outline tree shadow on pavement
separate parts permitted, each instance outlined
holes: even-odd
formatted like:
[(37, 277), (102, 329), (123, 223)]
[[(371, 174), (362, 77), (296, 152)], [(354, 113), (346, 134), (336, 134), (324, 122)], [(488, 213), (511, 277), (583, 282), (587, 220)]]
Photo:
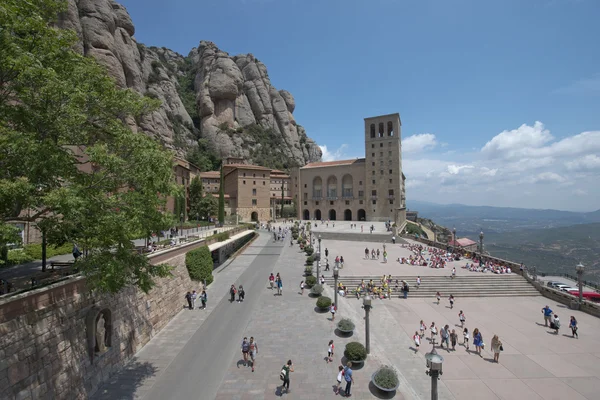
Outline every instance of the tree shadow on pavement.
[(132, 399), (136, 397), (137, 389), (143, 385), (145, 380), (156, 375), (158, 369), (149, 362), (138, 362), (134, 360), (125, 366), (114, 376), (99, 386), (97, 391), (89, 398), (93, 400), (114, 400), (115, 398)]

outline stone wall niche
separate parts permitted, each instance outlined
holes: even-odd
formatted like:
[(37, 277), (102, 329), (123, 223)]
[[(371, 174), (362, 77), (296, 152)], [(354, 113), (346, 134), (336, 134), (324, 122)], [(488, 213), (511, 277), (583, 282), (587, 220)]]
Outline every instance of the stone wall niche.
[(112, 345), (112, 333), (113, 329), (112, 318), (112, 312), (107, 308), (101, 309), (97, 307), (92, 307), (88, 312), (86, 318), (87, 344), (90, 361), (93, 365), (95, 358), (109, 351)]

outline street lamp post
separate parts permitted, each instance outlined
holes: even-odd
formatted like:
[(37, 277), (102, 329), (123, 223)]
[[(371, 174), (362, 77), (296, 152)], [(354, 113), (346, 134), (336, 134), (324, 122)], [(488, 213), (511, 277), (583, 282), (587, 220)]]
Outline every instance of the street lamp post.
[(184, 216), (183, 211), (180, 215), (180, 236), (183, 236), (183, 228)]
[(425, 373), (431, 377), (431, 400), (438, 400), (438, 392), (437, 381), (439, 380), (439, 376), (442, 375), (442, 365), (444, 360), (442, 356), (436, 353), (435, 346), (431, 351), (425, 355), (427, 371)]
[[(321, 235), (319, 235), (318, 238), (318, 242), (319, 246), (318, 249), (317, 268), (317, 279), (319, 279), (320, 275), (320, 269), (321, 251)], [(336, 305), (337, 307), (337, 304)]]
[(453, 231), (453, 253), (455, 252), (456, 244), (456, 229), (454, 226)]
[(197, 234), (199, 231), (199, 213), (196, 213), (197, 229)]
[(366, 353), (370, 355), (370, 337), (369, 316), (369, 312), (372, 306), (372, 304), (371, 306), (372, 300), (371, 296), (368, 293), (363, 299), (363, 307), (365, 310), (365, 338), (366, 344), (365, 342)]
[(482, 230), (479, 235), (480, 242), (480, 246), (479, 253), (480, 251), (480, 256), (483, 257), (483, 242), (484, 234)]
[(582, 304), (583, 300), (583, 284), (582, 277), (585, 269), (584, 265), (580, 262), (576, 267), (577, 274), (578, 278), (579, 298), (579, 303)]
[(339, 273), (339, 269), (337, 266), (333, 269), (334, 285), (334, 301), (335, 305), (338, 309), (339, 311), (339, 305), (337, 300), (338, 292), (338, 281)]

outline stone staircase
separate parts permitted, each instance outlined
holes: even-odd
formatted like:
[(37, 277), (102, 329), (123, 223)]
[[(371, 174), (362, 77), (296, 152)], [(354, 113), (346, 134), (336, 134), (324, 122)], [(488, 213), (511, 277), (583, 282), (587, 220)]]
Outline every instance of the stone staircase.
[[(338, 232), (333, 232), (313, 231), (313, 238), (320, 235), (323, 240), (332, 240), (349, 241), (365, 243), (381, 243), (391, 244), (393, 233), (391, 232), (381, 232), (370, 234), (367, 229), (366, 233), (360, 233), (359, 228), (357, 233)], [(400, 244), (409, 243), (398, 237), (396, 239), (396, 244)]]
[[(421, 276), (421, 286), (417, 290), (416, 283), (417, 276), (392, 276), (392, 296), (401, 295), (401, 280), (406, 280), (410, 286), (409, 297), (429, 298), (434, 298), (437, 291), (441, 293), (443, 301), (451, 294), (456, 298), (461, 297), (494, 297), (517, 296), (537, 296), (541, 295), (534, 287), (521, 276), (516, 274), (500, 275), (488, 273), (473, 273), (468, 275), (458, 276), (452, 279), (448, 276)], [(363, 278), (366, 285), (372, 278), (376, 286), (380, 286), (381, 276), (343, 276), (338, 280), (349, 289), (350, 295), (355, 295), (355, 290)], [(325, 278), (327, 285), (334, 286), (334, 278), (330, 276)], [(399, 290), (394, 290), (396, 278), (399, 282)]]

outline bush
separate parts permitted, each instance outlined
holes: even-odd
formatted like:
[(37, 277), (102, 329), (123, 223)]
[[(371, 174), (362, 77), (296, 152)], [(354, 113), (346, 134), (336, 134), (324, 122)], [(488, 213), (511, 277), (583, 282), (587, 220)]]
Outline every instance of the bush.
[(230, 238), (230, 235), (228, 231), (224, 232), (222, 232), (212, 236), (215, 238), (219, 242), (227, 240)]
[(297, 232), (293, 232), (292, 234), (292, 238), (293, 240), (297, 240), (298, 238), (298, 234)]
[(386, 365), (384, 365), (377, 370), (374, 375), (374, 381), (376, 385), (382, 388), (387, 389), (393, 389), (397, 387), (399, 383), (398, 376), (394, 368)]
[(357, 342), (349, 342), (346, 346), (344, 353), (345, 358), (349, 361), (354, 362), (360, 362), (364, 361), (367, 357), (366, 349), (361, 343)]
[(312, 266), (308, 265), (305, 268), (305, 275), (307, 276), (312, 275), (312, 270), (313, 270)]
[(318, 284), (313, 285), (310, 292), (312, 295), (318, 296), (322, 296), (321, 295), (324, 289), (322, 285)]
[(9, 250), (8, 253), (8, 265), (14, 265), (23, 264), (35, 260), (35, 258), (31, 257), (27, 252), (21, 249), (17, 249), (15, 250)]
[(321, 309), (325, 309), (330, 307), (332, 303), (332, 302), (331, 298), (324, 296), (322, 296), (317, 299), (316, 306)]
[(306, 246), (305, 249), (304, 249), (307, 256), (311, 256), (314, 252), (314, 250), (312, 246)]
[(339, 321), (337, 326), (340, 331), (352, 331), (355, 329), (355, 325), (351, 320), (347, 318), (344, 318)]
[(311, 288), (316, 284), (317, 280), (317, 278), (316, 277), (311, 275), (306, 278), (305, 283), (307, 287)]
[(185, 261), (190, 279), (196, 281), (206, 281), (206, 286), (213, 282), (213, 276), (212, 274), (214, 265), (211, 253), (207, 246), (204, 246), (186, 253), (186, 259)]
[(311, 266), (314, 264), (314, 256), (311, 255), (306, 258), (306, 265)]
[[(57, 255), (70, 254), (72, 251), (73, 246), (69, 242), (57, 247), (48, 245), (46, 249), (46, 257), (48, 258), (53, 257)], [(29, 244), (24, 246), (23, 251), (35, 260), (40, 260), (42, 257), (42, 248), (41, 244)]]

